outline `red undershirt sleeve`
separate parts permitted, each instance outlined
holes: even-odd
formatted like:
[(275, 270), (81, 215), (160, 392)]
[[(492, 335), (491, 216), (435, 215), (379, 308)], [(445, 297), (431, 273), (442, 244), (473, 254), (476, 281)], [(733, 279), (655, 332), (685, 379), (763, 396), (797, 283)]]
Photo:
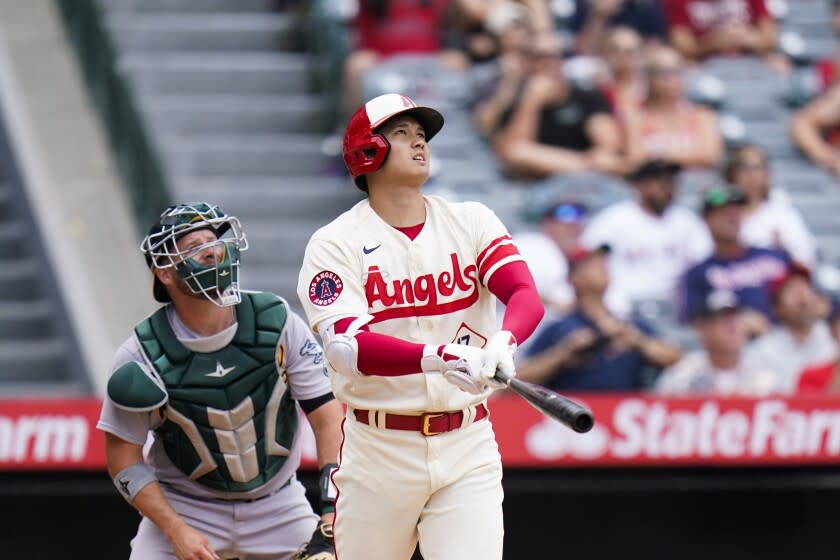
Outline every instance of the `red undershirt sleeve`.
[[(421, 373), (421, 362), (425, 345), (411, 342), (384, 334), (370, 332), (365, 325), (361, 331), (355, 335), (358, 347), (357, 367), (360, 372), (366, 375), (391, 376), (398, 376)], [(356, 317), (349, 317), (340, 320), (334, 325), (334, 329), (337, 334), (343, 334)]]
[(501, 330), (506, 330), (511, 332), (519, 345), (525, 341), (534, 331), (544, 316), (544, 308), (540, 297), (529, 269), (524, 261), (514, 261), (504, 265), (494, 272), (489, 281), (488, 288), (506, 307)]
[[(488, 287), (493, 294), (506, 305), (502, 328), (511, 332), (519, 343), (527, 339), (542, 319), (544, 310), (529, 270), (524, 262), (517, 261), (506, 264), (494, 272), (490, 280)], [(364, 375), (395, 376), (415, 374), (422, 371), (421, 362), (425, 345), (411, 342), (392, 336), (370, 332), (366, 325), (355, 336), (358, 347), (357, 367)], [(356, 317), (347, 317), (336, 322), (333, 328), (337, 334), (344, 334)]]

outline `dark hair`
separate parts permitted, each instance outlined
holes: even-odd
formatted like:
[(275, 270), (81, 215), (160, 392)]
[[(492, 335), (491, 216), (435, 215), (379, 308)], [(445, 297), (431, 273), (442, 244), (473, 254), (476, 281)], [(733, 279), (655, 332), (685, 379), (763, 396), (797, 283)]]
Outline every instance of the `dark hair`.
[(734, 176), (737, 169), (741, 164), (741, 160), (744, 153), (751, 150), (756, 151), (760, 153), (763, 161), (767, 162), (767, 151), (757, 144), (749, 143), (743, 143), (737, 145), (730, 149), (726, 155), (722, 169), (722, 174), (727, 183), (734, 183)]

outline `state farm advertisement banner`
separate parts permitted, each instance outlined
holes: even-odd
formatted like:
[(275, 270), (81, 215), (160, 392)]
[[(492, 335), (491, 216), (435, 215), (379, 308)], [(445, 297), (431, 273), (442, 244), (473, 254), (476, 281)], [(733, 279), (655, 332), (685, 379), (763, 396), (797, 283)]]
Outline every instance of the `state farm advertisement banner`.
[(106, 468), (103, 435), (95, 427), (101, 405), (99, 398), (72, 400), (0, 401), (0, 470), (42, 470), (47, 469), (100, 470)]
[[(490, 400), (491, 416), (505, 467), (579, 467), (688, 466), (840, 464), (840, 397), (818, 397), (776, 398), (761, 400), (733, 399), (667, 399), (622, 395), (574, 397), (594, 410), (596, 421), (593, 431), (583, 435), (575, 433), (543, 415), (517, 396), (507, 395)], [(0, 470), (103, 470), (105, 466), (103, 434), (95, 428), (100, 406), (99, 399), (0, 401)], [(314, 437), (304, 421), (303, 468), (316, 468)]]
[(547, 418), (518, 398), (506, 396), (491, 401), (490, 410), (505, 467), (564, 466), (655, 466), (823, 464), (840, 463), (840, 400), (836, 397), (751, 400), (743, 399), (665, 399), (623, 396), (583, 396), (574, 399), (590, 407), (596, 419), (594, 428), (587, 434), (578, 434)]

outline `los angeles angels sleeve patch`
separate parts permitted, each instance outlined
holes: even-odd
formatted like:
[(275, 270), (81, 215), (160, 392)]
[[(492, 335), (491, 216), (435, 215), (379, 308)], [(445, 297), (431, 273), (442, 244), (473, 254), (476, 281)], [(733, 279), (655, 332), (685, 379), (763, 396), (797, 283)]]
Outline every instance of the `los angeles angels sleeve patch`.
[(343, 283), (340, 277), (336, 273), (329, 271), (322, 271), (314, 276), (309, 286), (309, 298), (312, 303), (318, 306), (327, 306), (335, 302), (343, 291)]

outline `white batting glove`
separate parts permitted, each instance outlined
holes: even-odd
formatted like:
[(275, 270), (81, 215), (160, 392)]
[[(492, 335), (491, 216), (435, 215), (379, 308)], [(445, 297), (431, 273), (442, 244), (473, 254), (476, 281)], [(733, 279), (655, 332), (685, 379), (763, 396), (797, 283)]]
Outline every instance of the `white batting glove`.
[(441, 373), (445, 379), (463, 391), (473, 394), (479, 394), (486, 390), (488, 381), (481, 375), (482, 367), (485, 361), (485, 351), (478, 347), (454, 344), (450, 344), (442, 346), (425, 345), (421, 366), (424, 372), (434, 372)]
[(497, 369), (512, 379), (516, 375), (513, 356), (517, 348), (517, 344), (514, 336), (508, 331), (503, 330), (495, 334), (484, 348), (485, 352), (485, 356), (484, 363), (481, 370), (481, 375), (485, 377), (489, 386), (495, 389), (504, 388), (506, 385), (495, 380), (495, 375)]

